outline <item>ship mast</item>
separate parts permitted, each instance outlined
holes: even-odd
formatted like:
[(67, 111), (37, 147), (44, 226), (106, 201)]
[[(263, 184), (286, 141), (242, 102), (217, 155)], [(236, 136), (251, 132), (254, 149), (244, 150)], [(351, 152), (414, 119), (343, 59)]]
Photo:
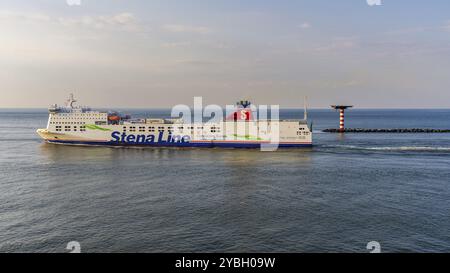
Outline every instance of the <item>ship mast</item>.
[(307, 106), (308, 108), (308, 104), (307, 100), (308, 98), (306, 95), (304, 98), (304, 120), (307, 120), (308, 118), (308, 111)]

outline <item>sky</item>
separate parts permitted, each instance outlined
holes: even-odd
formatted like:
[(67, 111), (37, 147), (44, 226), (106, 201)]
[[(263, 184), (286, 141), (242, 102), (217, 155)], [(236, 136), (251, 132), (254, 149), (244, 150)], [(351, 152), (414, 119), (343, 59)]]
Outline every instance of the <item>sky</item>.
[(311, 108), (323, 108), (333, 104), (352, 104), (359, 108), (450, 108), (450, 0), (381, 0), (381, 5), (368, 5), (367, 0), (272, 0), (32, 0), (0, 0), (0, 108), (46, 107), (51, 104), (64, 102), (69, 93), (73, 93), (83, 105), (98, 107), (166, 108), (179, 104), (193, 105), (193, 96), (202, 96), (205, 104), (231, 104), (240, 99), (250, 99), (256, 104), (276, 104), (288, 108), (303, 107), (303, 98), (307, 96)]

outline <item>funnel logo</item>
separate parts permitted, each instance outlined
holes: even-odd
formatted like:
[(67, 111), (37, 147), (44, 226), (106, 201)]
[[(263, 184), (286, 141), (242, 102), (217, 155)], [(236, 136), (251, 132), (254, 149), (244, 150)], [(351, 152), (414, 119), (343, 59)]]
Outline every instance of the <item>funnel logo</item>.
[(72, 6), (80, 6), (81, 4), (81, 0), (66, 0), (67, 5)]
[(380, 0), (366, 0), (368, 5), (371, 6), (378, 6), (382, 5), (382, 1)]

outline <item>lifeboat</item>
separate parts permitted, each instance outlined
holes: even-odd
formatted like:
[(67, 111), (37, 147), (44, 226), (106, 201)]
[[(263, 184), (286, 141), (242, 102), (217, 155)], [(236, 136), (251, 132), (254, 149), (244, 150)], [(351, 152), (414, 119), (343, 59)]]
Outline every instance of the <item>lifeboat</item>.
[(120, 121), (121, 119), (121, 117), (117, 115), (110, 115), (112, 116), (108, 116), (108, 120), (111, 121)]

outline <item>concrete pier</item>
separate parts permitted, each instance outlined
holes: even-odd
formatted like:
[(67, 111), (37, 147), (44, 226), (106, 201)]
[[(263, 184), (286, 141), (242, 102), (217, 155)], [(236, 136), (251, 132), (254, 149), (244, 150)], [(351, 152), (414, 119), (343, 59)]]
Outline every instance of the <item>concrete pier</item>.
[(334, 129), (327, 129), (323, 130), (323, 132), (332, 133), (450, 133), (450, 129), (440, 129), (408, 128), (404, 128), (382, 129), (377, 129), (355, 128), (348, 128), (341, 130), (343, 129), (332, 128)]

